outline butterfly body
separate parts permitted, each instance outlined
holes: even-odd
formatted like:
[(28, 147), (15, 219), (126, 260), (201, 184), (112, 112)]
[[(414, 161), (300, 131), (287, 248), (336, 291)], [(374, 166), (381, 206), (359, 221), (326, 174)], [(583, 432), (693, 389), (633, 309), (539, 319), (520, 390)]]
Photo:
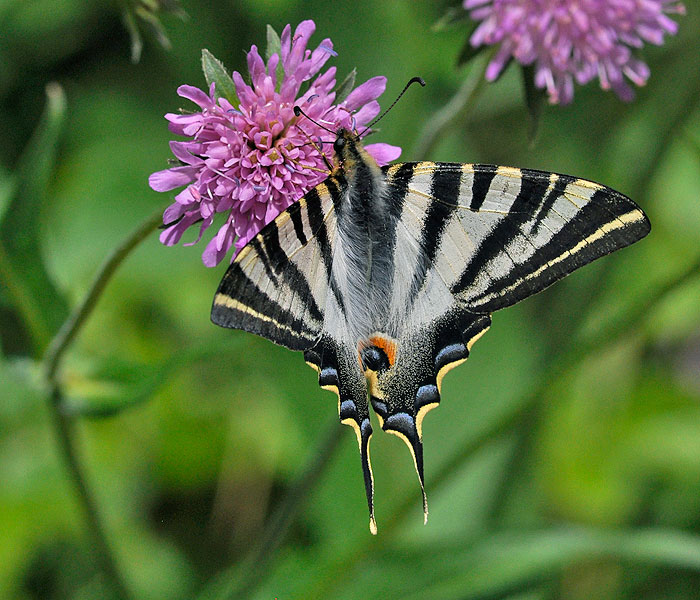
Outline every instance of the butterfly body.
[(368, 409), (371, 405), (383, 430), (403, 438), (411, 452), (423, 492), (424, 514), (428, 516), (423, 481), (422, 424), (425, 414), (439, 403), (442, 378), (448, 370), (466, 360), (474, 342), (490, 327), (492, 312), (511, 305), (539, 291), (584, 264), (644, 237), (649, 232), (649, 220), (634, 202), (610, 188), (573, 177), (523, 169), (485, 165), (421, 162), (379, 167), (350, 132), (340, 130), (334, 146), (339, 164), (329, 177), (270, 223), (237, 255), (220, 284), (212, 309), (212, 321), (222, 326), (246, 330), (303, 353), (307, 362), (318, 371), (320, 387), (337, 393), (340, 422), (352, 426), (357, 435), (370, 514), (370, 529), (376, 533), (373, 511), (373, 479), (368, 451), (372, 430)]

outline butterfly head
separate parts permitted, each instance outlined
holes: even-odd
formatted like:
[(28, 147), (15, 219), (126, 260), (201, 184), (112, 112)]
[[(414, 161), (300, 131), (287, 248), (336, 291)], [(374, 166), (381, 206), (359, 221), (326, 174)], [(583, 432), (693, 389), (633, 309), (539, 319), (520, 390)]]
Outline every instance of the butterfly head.
[(371, 164), (375, 161), (363, 148), (358, 135), (346, 129), (341, 128), (337, 132), (333, 147), (336, 157), (337, 163), (345, 170), (351, 169), (359, 163)]
[(342, 161), (347, 156), (351, 156), (356, 153), (356, 148), (359, 142), (359, 138), (349, 130), (342, 128), (340, 128), (337, 132), (333, 147), (338, 158)]

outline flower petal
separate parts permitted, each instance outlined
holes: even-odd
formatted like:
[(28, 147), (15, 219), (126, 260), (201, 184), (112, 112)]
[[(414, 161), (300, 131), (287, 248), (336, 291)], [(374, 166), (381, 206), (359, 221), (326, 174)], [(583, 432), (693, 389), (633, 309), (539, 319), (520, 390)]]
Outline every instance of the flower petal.
[(163, 223), (167, 225), (171, 224), (182, 216), (185, 212), (185, 208), (180, 204), (176, 202), (171, 205), (164, 211), (163, 216)]
[(194, 181), (197, 172), (196, 168), (182, 166), (156, 172), (149, 176), (149, 185), (154, 191), (163, 192), (171, 190)]
[[(351, 122), (354, 117), (356, 127), (361, 127), (372, 121), (380, 112), (380, 104), (376, 101), (371, 101), (351, 116)], [(348, 127), (352, 127), (351, 123)]]
[(352, 111), (377, 98), (385, 91), (386, 85), (386, 77), (378, 76), (367, 81), (351, 92), (343, 103), (343, 106), (349, 110)]
[(191, 165), (200, 165), (203, 161), (199, 156), (195, 156), (191, 153), (191, 149), (195, 146), (202, 146), (197, 144), (193, 144), (189, 142), (170, 141), (170, 148), (176, 158), (184, 163)]
[(397, 159), (403, 150), (399, 147), (384, 143), (376, 143), (368, 145), (364, 146), (364, 148), (377, 162), (380, 166), (384, 166)]
[(184, 98), (188, 99), (197, 104), (202, 108), (209, 108), (214, 105), (212, 99), (203, 91), (196, 87), (188, 85), (181, 85), (177, 90), (178, 95)]
[(213, 237), (207, 245), (202, 255), (202, 259), (205, 266), (210, 267), (214, 267), (220, 263), (223, 258), (228, 252), (232, 245), (235, 237), (234, 231), (231, 223), (227, 221), (219, 230), (216, 236)]

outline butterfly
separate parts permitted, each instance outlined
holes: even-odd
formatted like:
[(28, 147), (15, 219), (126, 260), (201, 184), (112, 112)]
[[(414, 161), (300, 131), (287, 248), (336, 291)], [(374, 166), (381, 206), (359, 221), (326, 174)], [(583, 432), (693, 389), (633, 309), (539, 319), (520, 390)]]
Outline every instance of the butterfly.
[(340, 422), (354, 428), (359, 446), (372, 534), (377, 532), (373, 503), (374, 487), (369, 448), (373, 430), (369, 413), (370, 404), (382, 429), (403, 439), (411, 453), (422, 490), (424, 521), (428, 513), (423, 470), (422, 422), (427, 412), (439, 404), (442, 379), (447, 372), (467, 359), (474, 343), (489, 329), (492, 313), (531, 296), (585, 264), (645, 237), (651, 229), (647, 216), (632, 200), (608, 187), (571, 176), (526, 169), (479, 164), (412, 162), (379, 167), (352, 132), (340, 129), (333, 145), (337, 163), (330, 176), (269, 223), (239, 252), (224, 275), (214, 299), (210, 318), (215, 324), (254, 333), (293, 350), (302, 351), (306, 362), (317, 371), (320, 387), (337, 393)]

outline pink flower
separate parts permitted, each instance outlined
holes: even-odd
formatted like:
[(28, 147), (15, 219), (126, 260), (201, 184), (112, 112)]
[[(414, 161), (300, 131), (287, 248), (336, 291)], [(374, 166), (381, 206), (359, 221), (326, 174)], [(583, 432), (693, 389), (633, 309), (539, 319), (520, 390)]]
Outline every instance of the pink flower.
[[(329, 58), (336, 55), (331, 40), (326, 39), (313, 51), (307, 49), (308, 42), (315, 29), (314, 21), (308, 20), (300, 23), (292, 37), (289, 24), (282, 30), (280, 51), (271, 55), (266, 65), (254, 45), (247, 56), (251, 85), (246, 84), (240, 73), (234, 72), (232, 77), (240, 104), (233, 106), (225, 97), (216, 98), (213, 83), (208, 94), (195, 87), (182, 85), (177, 94), (200, 106), (198, 112), (166, 115), (171, 131), (188, 139), (169, 143), (179, 165), (150, 175), (149, 184), (155, 191), (168, 191), (185, 185), (164, 213), (164, 223), (168, 225), (159, 238), (166, 245), (175, 245), (190, 226), (199, 224), (198, 241), (212, 224), (217, 213), (226, 213), (226, 220), (208, 244), (202, 256), (204, 264), (211, 267), (219, 263), (234, 244), (237, 252), (278, 214), (328, 176), (328, 169), (320, 150), (332, 153), (332, 136), (310, 120), (314, 120), (333, 131), (342, 128), (361, 131), (379, 112), (378, 98), (385, 90), (385, 77), (374, 77), (352, 91), (345, 100), (335, 104), (335, 66), (320, 72)], [(385, 144), (372, 144), (365, 148), (382, 165), (398, 157), (401, 149)], [(294, 117), (294, 105), (299, 105), (310, 118)], [(301, 85), (310, 81), (307, 90), (300, 95)]]
[(613, 89), (622, 100), (630, 101), (635, 94), (626, 79), (638, 86), (644, 85), (650, 74), (648, 66), (636, 56), (635, 50), (642, 47), (645, 42), (657, 45), (663, 44), (665, 34), (676, 34), (678, 26), (668, 14), (684, 14), (684, 5), (675, 0), (463, 0), (463, 7), (470, 11), (471, 18), (481, 22), (470, 38), (472, 46), (501, 44), (486, 72), (486, 78), (491, 81), (497, 78), (511, 57), (524, 65), (535, 65), (535, 85), (547, 91), (550, 103), (570, 104), (574, 94), (574, 83), (582, 85), (598, 77), (603, 90)]

